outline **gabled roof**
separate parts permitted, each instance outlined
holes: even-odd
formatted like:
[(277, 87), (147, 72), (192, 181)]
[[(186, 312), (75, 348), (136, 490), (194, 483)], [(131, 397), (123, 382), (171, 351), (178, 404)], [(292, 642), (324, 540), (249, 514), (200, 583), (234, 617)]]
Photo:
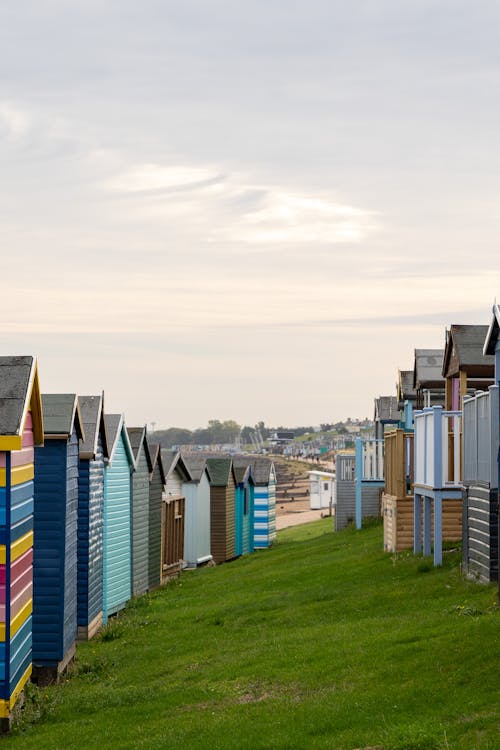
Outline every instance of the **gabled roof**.
[(195, 452), (188, 452), (181, 454), (185, 464), (190, 474), (192, 481), (197, 483), (200, 482), (204, 472), (206, 471), (210, 481), (210, 474), (207, 463), (207, 459), (206, 457)]
[(224, 457), (222, 458), (208, 458), (207, 463), (211, 479), (211, 486), (217, 486), (226, 487), (229, 483), (230, 476), (232, 475), (235, 482), (233, 464), (232, 459), (228, 457)]
[(399, 401), (403, 402), (406, 400), (415, 400), (416, 394), (414, 384), (414, 370), (398, 370), (398, 397)]
[(158, 444), (149, 442), (146, 434), (146, 441), (148, 445), (149, 453), (151, 460), (151, 467), (150, 480), (157, 465), (159, 469), (161, 477), (162, 484), (165, 485), (166, 479), (161, 452), (161, 446)]
[(462, 370), (473, 376), (481, 377), (494, 377), (494, 356), (483, 354), (483, 347), (488, 331), (488, 325), (461, 325), (453, 324), (447, 333), (446, 347), (444, 355), (442, 373), (444, 377), (457, 375)]
[(383, 422), (399, 422), (400, 414), (397, 397), (393, 396), (381, 396), (375, 399), (375, 421)]
[(99, 433), (101, 436), (104, 457), (107, 458), (109, 454), (103, 407), (104, 394), (94, 396), (79, 396), (78, 400), (85, 436), (83, 442), (80, 447), (80, 458), (84, 460), (90, 460), (95, 458), (97, 451)]
[(104, 418), (108, 443), (109, 454), (106, 463), (111, 464), (113, 460), (120, 436), (123, 438), (125, 449), (131, 466), (135, 469), (135, 460), (128, 435), (125, 426), (123, 414), (105, 414)]
[(165, 475), (167, 479), (175, 469), (181, 476), (183, 481), (190, 481), (191, 477), (190, 473), (179, 451), (175, 453), (167, 449), (162, 449), (161, 453)]
[(264, 456), (256, 456), (254, 455), (244, 456), (237, 455), (233, 457), (233, 462), (235, 469), (241, 465), (251, 465), (254, 481), (256, 485), (265, 486), (269, 484), (274, 464), (272, 460)]
[(1, 356), (0, 361), (0, 450), (18, 450), (22, 448), (22, 436), (28, 411), (32, 411), (33, 431), (35, 445), (43, 445), (44, 439), (43, 416), (38, 374), (37, 359), (32, 356)]
[(255, 485), (251, 464), (247, 463), (245, 466), (244, 464), (236, 466), (233, 461), (233, 466), (235, 478), (237, 484), (243, 484), (248, 482)]
[(483, 355), (495, 355), (495, 347), (499, 337), (500, 323), (500, 310), (499, 305), (495, 303), (492, 309), (493, 317), (487, 332), (483, 348)]
[(145, 454), (149, 472), (151, 472), (153, 468), (152, 462), (146, 437), (146, 426), (142, 427), (128, 427), (126, 428), (131, 447), (134, 457), (134, 462), (136, 469), (138, 464), (141, 448), (144, 447)]
[(444, 349), (415, 349), (414, 374), (413, 387), (418, 388), (444, 387), (444, 379), (442, 375), (442, 369), (444, 353)]
[(75, 428), (78, 438), (84, 440), (85, 434), (82, 416), (80, 410), (78, 398), (76, 394), (41, 394), (44, 426), (45, 439), (69, 439)]

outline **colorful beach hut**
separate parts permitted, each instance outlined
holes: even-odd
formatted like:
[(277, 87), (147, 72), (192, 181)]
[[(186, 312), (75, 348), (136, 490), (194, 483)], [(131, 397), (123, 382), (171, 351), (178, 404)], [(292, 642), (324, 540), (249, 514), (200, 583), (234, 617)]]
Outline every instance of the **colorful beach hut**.
[(211, 481), (211, 549), (214, 561), (219, 563), (233, 559), (236, 555), (235, 548), (235, 505), (236, 483), (232, 459), (227, 457), (206, 459)]
[(4, 355), (0, 360), (0, 720), (3, 730), (9, 727), (12, 710), (31, 674), (32, 668), (33, 549), (34, 447), (43, 445), (43, 417), (36, 358), (29, 356), (10, 357)]
[(247, 465), (243, 464), (234, 465), (234, 473), (236, 482), (235, 493), (235, 556), (240, 556), (254, 551), (254, 493), (255, 483), (251, 466), (247, 461)]
[(172, 578), (178, 576), (181, 569), (185, 567), (184, 552), (185, 498), (183, 491), (183, 484), (190, 479), (189, 472), (179, 452), (175, 453), (162, 449), (162, 458), (165, 474), (165, 489), (162, 500), (162, 554), (161, 558), (162, 572), (162, 584)]
[(152, 464), (146, 437), (146, 427), (140, 427), (126, 428), (134, 457), (134, 471), (132, 477), (132, 530), (132, 595), (137, 596), (146, 592), (148, 588), (149, 556), (149, 510), (150, 488), (150, 476), (152, 469)]
[(185, 516), (184, 557), (188, 567), (195, 567), (213, 560), (210, 545), (210, 477), (205, 457), (193, 452), (181, 455), (190, 475), (190, 480), (183, 483), (183, 491), (186, 503), (185, 510)]
[(76, 394), (42, 394), (42, 401), (45, 445), (35, 449), (34, 507), (33, 614), (33, 677), (40, 684), (47, 684), (56, 680), (74, 656), (77, 633), (77, 544), (79, 441), (85, 437)]
[(134, 457), (122, 414), (105, 414), (105, 421), (109, 452), (109, 458), (105, 459), (104, 478), (104, 517), (103, 540), (103, 622), (106, 623), (109, 617), (124, 608), (131, 596), (131, 478), (135, 464)]
[(148, 549), (148, 588), (151, 590), (161, 585), (162, 577), (162, 499), (166, 480), (160, 448), (159, 444), (153, 444), (148, 442), (152, 468), (150, 476), (149, 491)]
[(263, 456), (251, 457), (251, 462), (255, 484), (254, 493), (254, 549), (267, 548), (276, 540), (276, 472), (273, 460)]

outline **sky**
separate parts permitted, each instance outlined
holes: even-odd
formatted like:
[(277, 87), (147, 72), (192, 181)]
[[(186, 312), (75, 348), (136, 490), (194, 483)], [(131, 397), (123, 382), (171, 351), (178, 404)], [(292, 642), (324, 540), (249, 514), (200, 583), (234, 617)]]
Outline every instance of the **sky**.
[(373, 415), (374, 397), (394, 394), (398, 369), (412, 369), (414, 348), (443, 348), (446, 327), (453, 323), (489, 324), (492, 303), (500, 291), (500, 96), (500, 5), (494, 0), (253, 0), (247, 3), (213, 0), (0, 0), (0, 353), (37, 355), (42, 392), (74, 392), (84, 395), (104, 392), (107, 412), (124, 412), (129, 426), (155, 423), (156, 428), (204, 426), (211, 419), (233, 419), (241, 424), (308, 425)]

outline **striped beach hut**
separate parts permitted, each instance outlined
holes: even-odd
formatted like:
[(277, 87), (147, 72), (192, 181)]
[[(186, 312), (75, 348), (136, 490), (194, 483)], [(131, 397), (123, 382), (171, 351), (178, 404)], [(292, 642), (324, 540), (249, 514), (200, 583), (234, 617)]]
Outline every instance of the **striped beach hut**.
[(234, 456), (233, 461), (236, 467), (246, 462), (251, 465), (255, 485), (254, 490), (254, 549), (265, 548), (269, 547), (276, 539), (276, 470), (272, 460), (264, 456)]
[(245, 465), (234, 465), (234, 473), (236, 482), (235, 495), (235, 556), (251, 553), (254, 549), (254, 490), (255, 484), (251, 465), (247, 461)]
[(185, 513), (185, 542), (184, 557), (188, 567), (196, 567), (212, 560), (212, 556), (210, 544), (210, 477), (207, 465), (207, 458), (192, 452), (181, 454), (190, 475), (190, 481), (184, 482), (183, 489), (186, 502)]
[(236, 484), (232, 459), (228, 457), (216, 458), (209, 457), (207, 461), (211, 482), (211, 549), (214, 561), (219, 563), (233, 559), (236, 555), (235, 548), (235, 506)]
[(103, 622), (106, 623), (109, 617), (123, 608), (131, 597), (131, 478), (135, 463), (133, 454), (122, 414), (105, 414), (106, 435), (108, 441), (109, 457), (105, 459), (104, 480), (104, 518), (103, 541)]
[(181, 569), (185, 567), (184, 552), (185, 498), (183, 491), (183, 484), (190, 479), (189, 472), (180, 453), (174, 453), (162, 449), (162, 458), (165, 475), (165, 489), (162, 500), (162, 583), (178, 575)]
[(102, 624), (103, 588), (103, 524), (104, 502), (104, 462), (108, 454), (103, 407), (103, 395), (78, 397), (85, 438), (80, 445), (78, 494), (78, 537), (77, 556), (78, 562), (77, 585), (77, 606), (78, 640), (87, 640), (93, 637)]
[(11, 712), (32, 672), (33, 544), (34, 446), (43, 445), (43, 417), (36, 359), (30, 356), (10, 357), (0, 357), (0, 722), (3, 729), (9, 728)]
[(45, 445), (35, 449), (34, 513), (34, 550), (33, 573), (34, 588), (33, 607), (33, 677), (40, 684), (46, 684), (56, 680), (74, 656), (77, 633), (77, 527), (79, 452), (79, 440), (85, 437), (76, 394), (42, 394), (42, 401)]
[(148, 547), (148, 588), (151, 590), (161, 585), (162, 579), (162, 499), (166, 480), (160, 448), (159, 444), (153, 444), (148, 442), (152, 468), (150, 476), (149, 491)]
[(146, 592), (148, 588), (149, 556), (149, 510), (150, 488), (150, 476), (152, 469), (152, 464), (146, 437), (146, 426), (126, 428), (134, 457), (134, 471), (132, 477), (132, 574), (132, 595), (137, 596)]

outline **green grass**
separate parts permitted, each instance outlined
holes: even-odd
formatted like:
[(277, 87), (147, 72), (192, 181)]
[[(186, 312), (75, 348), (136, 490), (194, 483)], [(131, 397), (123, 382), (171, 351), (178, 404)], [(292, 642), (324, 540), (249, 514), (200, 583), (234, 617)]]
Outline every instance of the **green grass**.
[(111, 622), (96, 641), (80, 646), (72, 676), (62, 685), (44, 690), (30, 688), (25, 715), (12, 735), (3, 740), (6, 749), (38, 750), (77, 747), (87, 750), (181, 748), (196, 750), (287, 750), (377, 748), (385, 750), (496, 750), (499, 746), (499, 620), (495, 589), (462, 580), (457, 551), (445, 552), (443, 568), (429, 570), (410, 554), (395, 556), (383, 554), (381, 525), (333, 534), (329, 519), (280, 532), (276, 547), (218, 567), (184, 573), (179, 580), (160, 591), (133, 601), (120, 619)]

